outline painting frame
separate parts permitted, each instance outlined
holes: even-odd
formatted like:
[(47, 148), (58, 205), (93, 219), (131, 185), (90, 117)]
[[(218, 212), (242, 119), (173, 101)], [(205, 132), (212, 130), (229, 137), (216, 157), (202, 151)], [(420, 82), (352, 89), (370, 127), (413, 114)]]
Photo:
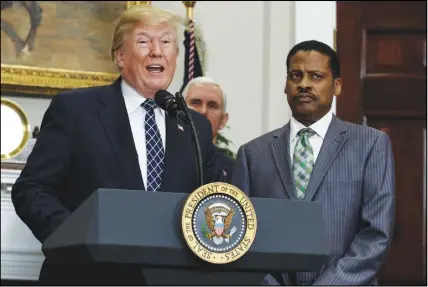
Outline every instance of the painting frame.
[[(55, 96), (58, 92), (71, 89), (109, 84), (119, 77), (119, 73), (112, 73), (91, 71), (69, 70), (64, 69), (48, 68), (29, 66), (5, 64), (1, 63), (1, 94), (6, 93), (21, 96), (44, 96), (51, 97)], [(146, 4), (151, 6), (151, 1), (123, 1), (126, 9), (136, 5)]]

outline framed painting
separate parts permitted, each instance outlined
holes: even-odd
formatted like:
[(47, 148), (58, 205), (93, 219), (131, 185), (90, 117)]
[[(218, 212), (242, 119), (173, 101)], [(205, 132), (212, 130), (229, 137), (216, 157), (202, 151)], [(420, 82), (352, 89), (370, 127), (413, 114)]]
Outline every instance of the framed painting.
[(119, 76), (110, 55), (111, 39), (113, 34), (114, 24), (120, 13), (133, 5), (150, 4), (151, 1), (8, 1), (1, 1), (1, 93), (28, 94), (47, 96), (52, 96), (62, 90), (112, 83)]

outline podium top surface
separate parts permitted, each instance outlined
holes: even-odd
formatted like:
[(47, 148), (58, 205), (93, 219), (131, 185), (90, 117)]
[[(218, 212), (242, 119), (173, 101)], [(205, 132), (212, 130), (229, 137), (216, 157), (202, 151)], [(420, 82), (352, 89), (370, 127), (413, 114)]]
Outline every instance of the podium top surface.
[(254, 241), (246, 254), (234, 262), (222, 265), (209, 264), (195, 256), (185, 242), (181, 226), (181, 216), (184, 203), (190, 194), (111, 189), (98, 189), (56, 230), (44, 241), (42, 249), (46, 257), (50, 257), (59, 261), (91, 261), (139, 264), (147, 266), (161, 266), (171, 268), (200, 269), (272, 271), (279, 270), (312, 271), (319, 270), (328, 258), (328, 248), (322, 216), (321, 203), (314, 202), (261, 198), (250, 198), (257, 215), (257, 232)]

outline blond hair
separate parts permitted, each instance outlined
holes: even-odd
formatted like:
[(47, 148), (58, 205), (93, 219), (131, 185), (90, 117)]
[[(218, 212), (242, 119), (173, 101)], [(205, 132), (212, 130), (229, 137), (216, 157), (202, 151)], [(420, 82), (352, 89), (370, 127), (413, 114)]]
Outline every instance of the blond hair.
[[(115, 51), (119, 49), (123, 44), (125, 35), (133, 30), (136, 24), (151, 25), (158, 25), (162, 23), (168, 23), (173, 29), (177, 35), (177, 31), (178, 25), (184, 23), (184, 19), (170, 12), (161, 9), (151, 5), (140, 4), (132, 7), (122, 12), (116, 22), (112, 41), (111, 52), (111, 56), (113, 61), (115, 62)], [(178, 43), (175, 44), (178, 46)]]

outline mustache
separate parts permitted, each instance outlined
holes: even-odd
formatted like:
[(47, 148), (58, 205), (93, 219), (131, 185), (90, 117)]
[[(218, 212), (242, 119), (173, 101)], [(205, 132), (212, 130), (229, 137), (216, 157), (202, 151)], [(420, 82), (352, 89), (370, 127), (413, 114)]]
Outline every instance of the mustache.
[(308, 92), (301, 92), (303, 93), (298, 93), (294, 96), (292, 100), (295, 101), (302, 99), (300, 98), (305, 98), (309, 97), (314, 100), (315, 100), (319, 99), (313, 94)]

